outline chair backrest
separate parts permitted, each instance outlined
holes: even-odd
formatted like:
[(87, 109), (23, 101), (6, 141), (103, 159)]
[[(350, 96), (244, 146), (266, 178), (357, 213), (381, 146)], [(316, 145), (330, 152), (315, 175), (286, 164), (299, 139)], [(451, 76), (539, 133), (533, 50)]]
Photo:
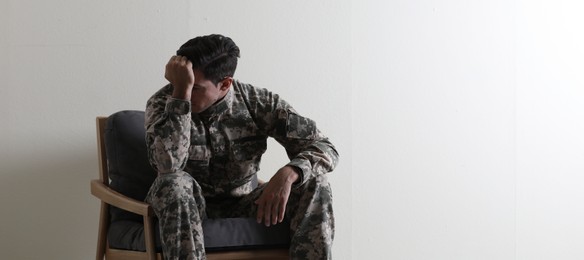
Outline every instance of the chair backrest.
[(107, 186), (109, 186), (109, 179), (107, 171), (107, 161), (105, 145), (104, 136), (105, 130), (105, 126), (107, 121), (107, 117), (100, 116), (96, 118), (97, 138), (98, 150), (99, 172), (100, 181)]
[[(98, 118), (98, 133), (103, 133), (97, 137), (101, 141), (99, 146), (101, 157), (100, 163), (101, 167), (100, 178), (103, 183), (110, 186), (114, 190), (126, 196), (140, 201), (144, 200), (150, 187), (157, 175), (149, 163), (146, 146), (144, 122), (145, 116), (143, 111), (124, 110), (113, 114), (106, 118)], [(126, 211), (112, 207), (110, 210), (111, 221), (126, 220), (143, 221), (142, 217)]]

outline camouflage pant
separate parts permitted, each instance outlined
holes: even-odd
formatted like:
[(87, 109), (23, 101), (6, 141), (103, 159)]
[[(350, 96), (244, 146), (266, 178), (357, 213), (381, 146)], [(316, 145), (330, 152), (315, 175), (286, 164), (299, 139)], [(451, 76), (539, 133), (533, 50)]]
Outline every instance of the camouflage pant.
[[(205, 255), (202, 225), (202, 219), (208, 217), (212, 218), (223, 217), (250, 217), (255, 218), (257, 207), (253, 202), (261, 195), (264, 185), (260, 185), (251, 193), (231, 204), (224, 204), (206, 203), (204, 198), (201, 194), (201, 189), (195, 180), (186, 172), (160, 175), (153, 184), (147, 197), (146, 201), (152, 205), (158, 218), (161, 232), (163, 253), (166, 259), (206, 259)], [(286, 209), (286, 217), (290, 220), (291, 238), (290, 259), (331, 259), (331, 248), (334, 235), (334, 220), (332, 206), (332, 193), (325, 175), (310, 179), (301, 186), (292, 190)]]

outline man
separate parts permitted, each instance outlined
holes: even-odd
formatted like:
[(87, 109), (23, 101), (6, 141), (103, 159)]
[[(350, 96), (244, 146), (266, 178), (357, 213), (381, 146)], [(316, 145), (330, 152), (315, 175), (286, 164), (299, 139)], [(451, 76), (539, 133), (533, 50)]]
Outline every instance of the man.
[[(153, 207), (159, 219), (163, 250), (166, 259), (205, 259), (204, 244), (201, 223), (203, 218), (234, 217), (256, 217), (258, 222), (269, 226), (282, 222), (285, 217), (290, 220), (291, 238), (290, 255), (292, 259), (329, 259), (334, 231), (331, 189), (324, 174), (333, 170), (338, 161), (338, 154), (334, 147), (317, 128), (314, 121), (300, 115), (286, 102), (277, 95), (265, 89), (257, 88), (233, 79), (240, 50), (230, 38), (219, 35), (208, 35), (192, 39), (183, 44), (166, 65), (165, 77), (170, 83), (153, 95), (147, 102), (146, 115), (146, 136), (150, 162), (159, 174), (152, 186), (146, 199)], [(253, 189), (252, 180), (258, 170), (261, 156), (266, 151), (266, 139), (272, 137), (285, 147), (290, 162), (277, 171), (268, 182)]]

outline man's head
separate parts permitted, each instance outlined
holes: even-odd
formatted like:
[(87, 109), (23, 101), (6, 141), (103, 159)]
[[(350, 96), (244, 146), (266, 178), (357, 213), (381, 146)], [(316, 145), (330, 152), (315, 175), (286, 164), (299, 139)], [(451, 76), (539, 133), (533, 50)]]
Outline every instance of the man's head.
[(183, 44), (177, 52), (177, 55), (185, 57), (193, 64), (193, 71), (195, 75), (195, 84), (192, 91), (191, 100), (192, 111), (196, 113), (204, 111), (226, 95), (230, 87), (233, 80), (233, 76), (237, 66), (237, 60), (239, 56), (239, 49), (230, 38), (220, 35), (209, 35), (194, 38)]
[(192, 39), (183, 44), (177, 52), (177, 55), (186, 57), (193, 65), (193, 70), (198, 70), (209, 80), (216, 84), (228, 77), (233, 77), (237, 66), (237, 61), (240, 55), (239, 47), (228, 37), (216, 34), (212, 35), (200, 36)]

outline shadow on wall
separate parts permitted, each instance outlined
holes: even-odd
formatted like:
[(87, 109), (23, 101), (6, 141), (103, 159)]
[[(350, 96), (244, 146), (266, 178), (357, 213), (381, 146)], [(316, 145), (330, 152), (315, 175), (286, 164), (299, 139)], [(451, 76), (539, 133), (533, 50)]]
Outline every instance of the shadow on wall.
[(90, 195), (89, 184), (90, 180), (98, 177), (97, 169), (96, 146), (87, 141), (87, 145), (75, 146), (88, 148), (75, 151), (66, 146), (57, 144), (50, 145), (51, 149), (38, 149), (30, 152), (6, 151), (11, 154), (0, 159), (0, 203), (2, 210), (0, 249), (4, 255), (12, 259), (88, 259), (95, 252), (95, 242), (97, 227), (98, 202)]

